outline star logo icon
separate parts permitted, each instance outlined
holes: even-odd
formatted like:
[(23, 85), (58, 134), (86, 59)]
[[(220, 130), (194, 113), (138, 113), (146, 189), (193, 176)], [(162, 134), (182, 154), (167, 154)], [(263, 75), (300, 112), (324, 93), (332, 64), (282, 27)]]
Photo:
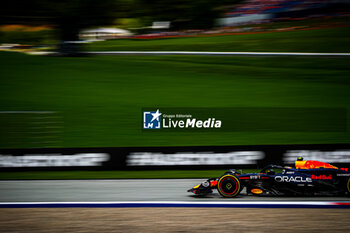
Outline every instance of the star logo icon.
[(162, 113), (161, 113), (158, 108), (157, 111), (144, 111), (143, 114), (143, 129), (160, 129), (161, 127), (161, 117)]
[(158, 108), (156, 112), (151, 114), (153, 117), (151, 121), (152, 122), (155, 120), (159, 121), (159, 116), (161, 116), (161, 112), (160, 114), (159, 110)]

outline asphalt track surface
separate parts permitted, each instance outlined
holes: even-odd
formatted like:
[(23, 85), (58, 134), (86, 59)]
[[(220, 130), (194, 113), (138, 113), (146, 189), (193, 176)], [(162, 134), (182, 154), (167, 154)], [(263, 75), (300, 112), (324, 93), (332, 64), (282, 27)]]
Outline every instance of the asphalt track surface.
[(212, 194), (206, 197), (197, 197), (186, 191), (204, 180), (202, 179), (134, 179), (132, 180), (31, 180), (9, 181), (0, 181), (0, 202), (96, 202), (109, 201), (113, 202), (144, 201), (192, 201), (208, 202), (257, 201), (333, 201), (339, 202), (346, 201), (350, 201), (350, 198), (344, 197), (261, 197), (247, 196), (243, 190), (241, 195), (235, 198), (222, 198), (216, 191)]

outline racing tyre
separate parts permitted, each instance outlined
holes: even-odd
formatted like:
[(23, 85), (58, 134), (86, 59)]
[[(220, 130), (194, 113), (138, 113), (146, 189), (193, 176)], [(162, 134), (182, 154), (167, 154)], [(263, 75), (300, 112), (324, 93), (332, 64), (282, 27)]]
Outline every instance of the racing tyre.
[(239, 179), (236, 176), (232, 175), (223, 175), (219, 180), (217, 186), (218, 191), (222, 197), (233, 197), (237, 196), (240, 192), (241, 191), (241, 187)]
[(349, 178), (346, 184), (347, 186), (346, 185), (347, 195), (350, 196), (350, 178)]

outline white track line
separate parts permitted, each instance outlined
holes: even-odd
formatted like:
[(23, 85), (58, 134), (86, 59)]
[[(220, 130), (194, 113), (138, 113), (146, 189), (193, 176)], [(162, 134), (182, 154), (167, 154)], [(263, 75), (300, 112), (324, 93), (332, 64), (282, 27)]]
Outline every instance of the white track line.
[(172, 205), (173, 204), (196, 205), (250, 205), (254, 206), (259, 205), (272, 205), (270, 206), (279, 205), (322, 205), (334, 205), (337, 203), (350, 203), (350, 202), (344, 201), (340, 202), (336, 201), (228, 201), (230, 202), (222, 201), (211, 201), (207, 202), (195, 201), (196, 202), (190, 201), (100, 201), (94, 202), (0, 202), (0, 205), (30, 205), (34, 204), (38, 205), (53, 204), (93, 204), (91, 205), (98, 204), (168, 204)]
[(292, 204), (325, 205), (337, 202), (337, 201), (331, 202), (333, 201), (228, 201), (230, 202), (222, 201), (210, 201), (206, 202), (202, 201), (96, 201), (94, 202), (0, 202), (0, 204), (123, 204), (127, 203), (134, 204), (139, 204), (143, 203), (150, 204), (245, 204), (274, 204), (278, 205), (285, 204)]
[(171, 201), (170, 202), (164, 201), (147, 201), (145, 202), (137, 201), (131, 202), (0, 202), (0, 208), (169, 208), (173, 207), (180, 208), (251, 208), (343, 208), (350, 209), (350, 202), (341, 202), (343, 203), (320, 201), (299, 201), (295, 202), (289, 201), (283, 201), (249, 202), (245, 201), (229, 202), (193, 202)]
[(88, 54), (103, 55), (201, 55), (224, 56), (311, 56), (315, 57), (322, 56), (328, 57), (329, 56), (337, 56), (341, 57), (348, 56), (350, 57), (350, 53), (314, 53), (292, 52), (208, 52), (202, 51), (204, 52), (194, 51), (97, 51), (93, 52), (87, 52)]

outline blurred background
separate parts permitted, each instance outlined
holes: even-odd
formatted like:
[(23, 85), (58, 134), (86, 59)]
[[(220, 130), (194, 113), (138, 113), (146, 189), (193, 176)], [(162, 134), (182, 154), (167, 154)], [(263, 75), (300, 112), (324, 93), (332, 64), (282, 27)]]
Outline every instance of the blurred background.
[[(347, 170), (350, 165), (349, 109), (350, 105), (350, 0), (1, 0), (0, 8), (0, 203), (10, 202), (173, 201), (226, 201), (218, 195), (207, 199), (195, 199), (185, 191), (202, 181), (193, 178), (219, 177), (230, 168), (244, 169), (248, 172), (256, 172), (268, 164), (293, 166), (297, 157), (328, 162)], [(227, 208), (221, 210), (198, 208), (193, 210), (157, 208), (107, 209), (102, 208), (80, 209), (51, 208), (23, 209), (1, 209), (0, 220), (1, 229), (6, 232), (105, 231), (121, 232), (130, 231), (142, 232), (217, 231), (224, 228), (271, 232), (275, 229), (283, 232), (296, 230), (319, 232), (325, 229), (349, 233), (349, 212), (344, 209), (276, 210), (236, 209), (230, 217)], [(200, 110), (210, 117), (218, 113), (225, 119), (234, 119), (231, 131), (186, 131), (142, 130), (142, 109), (162, 112), (165, 108), (174, 109)], [(347, 53), (340, 56), (236, 56), (173, 55), (149, 56), (131, 54), (119, 55), (99, 55), (87, 53), (106, 51), (173, 51)], [(307, 197), (311, 200), (336, 202), (349, 201), (341, 197)], [(254, 201), (259, 197), (248, 196), (240, 200)], [(176, 178), (171, 180), (156, 180), (160, 178)], [(301, 196), (299, 202), (307, 201)]]
[(1, 69), (0, 90), (0, 148), (36, 148), (158, 146), (297, 144), (346, 143), (350, 142), (350, 135), (347, 130), (322, 132), (257, 132), (253, 130), (238, 132), (168, 132), (146, 133), (141, 130), (141, 109), (145, 107), (194, 107), (303, 108), (348, 109), (350, 101), (349, 57), (216, 57), (194, 56), (87, 56), (86, 51), (167, 51), (290, 52), (330, 52), (343, 53), (350, 52), (350, 3), (346, 0), (219, 0), (178, 1), (110, 0), (99, 1), (93, 0), (54, 1), (38, 0), (5, 0), (0, 5), (0, 65)]
[(239, 32), (258, 32), (270, 30), (286, 30), (290, 31), (304, 29), (347, 26), (350, 6), (349, 1), (345, 0), (223, 0), (219, 1), (207, 0), (190, 1), (186, 0), (176, 1), (169, 0), (165, 1), (155, 0), (150, 1), (136, 0), (126, 0), (82, 1), (78, 0), (70, 1), (55, 1), (35, 0), (30, 2), (22, 0), (3, 1), (0, 12), (1, 21), (1, 43), (10, 44), (20, 43), (24, 49), (33, 46), (50, 46), (70, 42), (90, 42), (96, 40), (104, 40), (120, 38), (155, 38), (174, 37)]

